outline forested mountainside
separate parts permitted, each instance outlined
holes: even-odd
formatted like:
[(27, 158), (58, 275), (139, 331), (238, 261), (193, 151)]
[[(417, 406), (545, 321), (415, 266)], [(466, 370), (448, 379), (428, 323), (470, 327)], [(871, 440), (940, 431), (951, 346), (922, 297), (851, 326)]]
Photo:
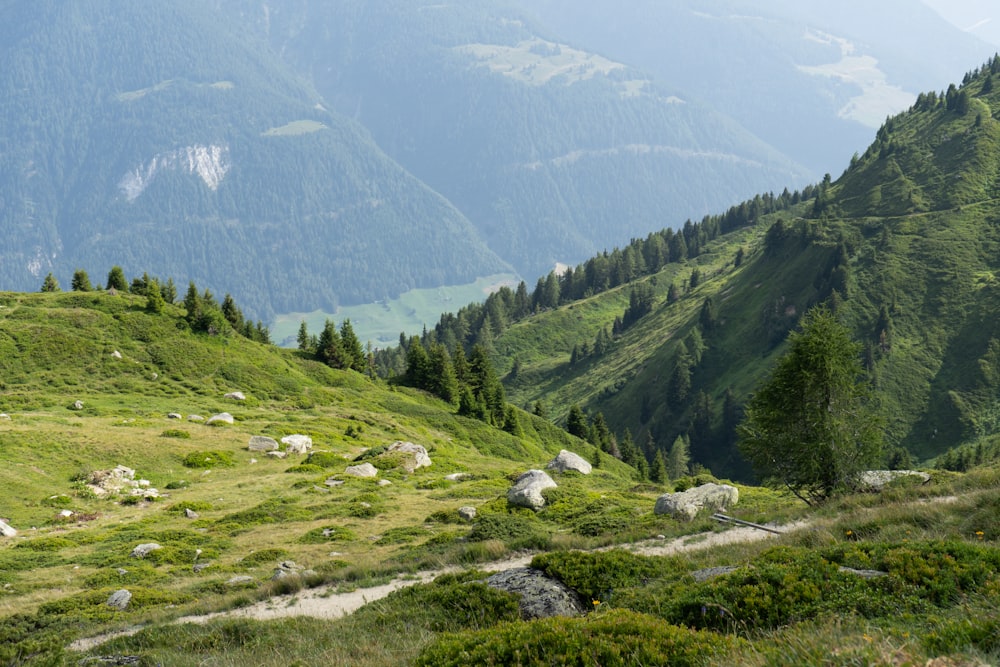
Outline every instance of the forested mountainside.
[(360, 125), (327, 109), (319, 95), (237, 23), (202, 3), (183, 1), (161, 5), (113, 3), (101, 0), (6, 4), (0, 9), (0, 92), (0, 220), (7, 232), (0, 246), (0, 280), (6, 289), (36, 289), (45, 273), (53, 271), (66, 284), (75, 268), (101, 271), (118, 263), (130, 274), (172, 275), (183, 286), (189, 279), (235, 295), (256, 318), (307, 307), (334, 310), (339, 302), (371, 302), (415, 287), (468, 282), (480, 275), (509, 270), (509, 266), (485, 246), (464, 214), (384, 154)]
[(543, 26), (505, 3), (492, 1), (439, 5), (403, 0), (375, 3), (353, 1), (321, 4), (300, 1), (273, 3), (221, 0), (218, 5), (255, 23), (258, 31), (298, 71), (304, 73), (332, 106), (366, 126), (384, 151), (454, 204), (473, 223), (490, 248), (531, 280), (560, 262), (574, 263), (632, 236), (717, 210), (763, 190), (800, 186), (807, 181), (805, 170), (734, 123), (665, 81), (588, 50), (586, 43), (561, 43)]
[(490, 345), (514, 401), (563, 420), (576, 405), (605, 420), (620, 441), (626, 435), (647, 449), (647, 457), (670, 446), (679, 435), (688, 437), (694, 459), (721, 474), (743, 476), (750, 473), (733, 446), (742, 403), (765, 378), (800, 316), (816, 304), (828, 303), (864, 346), (866, 364), (886, 418), (890, 457), (927, 460), (961, 445), (994, 447), (998, 427), (998, 296), (996, 278), (1000, 248), (998, 184), (1000, 126), (992, 114), (1000, 105), (1000, 59), (967, 74), (963, 85), (921, 95), (911, 109), (886, 121), (873, 145), (836, 180), (828, 179), (803, 193), (762, 196), (675, 232), (667, 230), (593, 258), (573, 270), (541, 280), (533, 292), (509, 290), (443, 318), (424, 340)]
[(633, 65), (726, 112), (754, 134), (811, 169), (817, 180), (826, 172), (837, 171), (853, 151), (862, 151), (884, 119), (910, 105), (917, 92), (947, 85), (956, 73), (991, 56), (996, 48), (951, 25), (920, 0), (891, 0), (875, 3), (853, 0), (833, 4), (815, 0), (780, 0), (765, 3), (740, 0), (617, 3), (610, 0), (543, 0), (519, 3), (527, 13), (536, 17), (565, 39), (587, 44), (602, 55)]

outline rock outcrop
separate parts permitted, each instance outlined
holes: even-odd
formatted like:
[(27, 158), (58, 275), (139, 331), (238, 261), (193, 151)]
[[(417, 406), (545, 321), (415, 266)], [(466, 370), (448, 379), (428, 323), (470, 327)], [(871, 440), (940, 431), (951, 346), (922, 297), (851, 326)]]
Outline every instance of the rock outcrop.
[(471, 522), (476, 518), (477, 514), (477, 509), (472, 506), (463, 506), (459, 507), (457, 511), (459, 515), (463, 520)]
[(127, 589), (121, 589), (112, 593), (107, 600), (106, 605), (111, 608), (124, 611), (129, 605), (132, 595)]
[(378, 469), (370, 463), (366, 462), (361, 464), (353, 466), (349, 466), (345, 469), (344, 474), (362, 478), (375, 478), (378, 474)]
[(863, 472), (859, 475), (858, 482), (859, 490), (874, 492), (880, 492), (884, 487), (893, 482), (900, 479), (908, 479), (914, 482), (923, 483), (930, 481), (930, 475), (924, 472), (909, 470), (873, 470)]
[(255, 452), (271, 452), (279, 449), (279, 445), (277, 441), (270, 437), (257, 435), (250, 438), (248, 445), (248, 450)]
[(152, 552), (160, 549), (163, 547), (157, 543), (146, 543), (135, 546), (130, 555), (131, 557), (140, 559), (144, 558)]
[(518, 477), (513, 487), (508, 491), (507, 498), (509, 503), (516, 506), (525, 507), (537, 511), (544, 507), (545, 501), (541, 491), (550, 488), (557, 488), (557, 485), (548, 474), (541, 470), (529, 470)]
[(285, 451), (290, 454), (307, 454), (313, 447), (313, 442), (311, 436), (297, 434), (281, 437), (281, 443), (286, 446)]
[(688, 521), (693, 520), (702, 509), (718, 510), (735, 505), (738, 501), (738, 490), (733, 486), (708, 483), (683, 492), (661, 495), (657, 500), (654, 510), (654, 514), (667, 514), (678, 519)]
[(583, 614), (585, 609), (577, 594), (559, 581), (549, 578), (539, 570), (531, 568), (516, 568), (492, 574), (486, 581), (487, 585), (498, 590), (510, 592), (519, 596), (519, 608), (522, 619), (527, 620), (557, 616), (578, 616)]
[(17, 534), (17, 530), (4, 521), (0, 519), (0, 534), (4, 537), (15, 537)]
[(547, 464), (546, 469), (553, 470), (560, 473), (572, 470), (588, 476), (592, 471), (592, 465), (582, 457), (577, 454), (564, 449), (553, 459)]
[(224, 396), (225, 399), (240, 401), (245, 401), (246, 398), (243, 392), (239, 391), (233, 391), (235, 392), (226, 393)]
[(432, 461), (427, 451), (422, 445), (417, 445), (411, 442), (396, 441), (387, 448), (383, 456), (398, 455), (401, 460), (401, 466), (409, 473), (414, 473), (418, 468), (432, 466)]
[(223, 413), (219, 413), (209, 417), (206, 423), (210, 425), (215, 424), (234, 424), (234, 417), (230, 413), (224, 412)]

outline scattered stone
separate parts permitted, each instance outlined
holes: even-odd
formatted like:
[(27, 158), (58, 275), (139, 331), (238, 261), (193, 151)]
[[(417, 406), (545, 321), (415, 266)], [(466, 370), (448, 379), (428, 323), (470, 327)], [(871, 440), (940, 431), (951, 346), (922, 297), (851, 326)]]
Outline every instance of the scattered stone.
[(575, 453), (562, 449), (558, 455), (547, 464), (546, 468), (554, 470), (560, 473), (564, 473), (568, 470), (573, 470), (585, 475), (592, 473), (592, 465), (582, 457)]
[(471, 476), (469, 473), (461, 472), (453, 473), (445, 476), (445, 479), (451, 481), (461, 481)]
[(123, 568), (117, 568), (116, 572), (121, 576), (126, 576), (124, 575), (128, 574), (128, 570)]
[(541, 492), (548, 488), (557, 488), (557, 484), (543, 470), (529, 470), (518, 477), (513, 487), (508, 491), (507, 498), (509, 503), (516, 506), (527, 507), (537, 512), (546, 504)]
[(248, 448), (250, 451), (261, 452), (272, 452), (279, 449), (279, 445), (277, 441), (270, 437), (257, 435), (250, 438)]
[(74, 515), (74, 511), (63, 509), (65, 510), (63, 510), (59, 512), (59, 516), (64, 518), (68, 518)]
[(338, 479), (332, 477), (325, 480), (324, 485), (331, 487), (335, 487), (343, 485), (345, 482), (344, 480)]
[(287, 457), (287, 453), (282, 451), (268, 451), (266, 454), (267, 457), (277, 459), (284, 459)]
[(205, 561), (203, 562), (195, 563), (192, 568), (193, 573), (199, 573), (210, 566), (212, 563), (209, 561)]
[(704, 509), (719, 510), (735, 505), (738, 501), (738, 490), (733, 486), (708, 483), (682, 492), (662, 495), (657, 499), (654, 510), (657, 515), (668, 514), (677, 519), (688, 521), (693, 520), (700, 510)]
[(189, 519), (197, 519), (200, 515), (195, 511), (190, 508), (185, 508), (185, 517)]
[(202, 415), (193, 414), (188, 416), (188, 421), (191, 422), (200, 422), (205, 421), (205, 419)]
[(144, 558), (153, 551), (161, 549), (163, 547), (156, 543), (145, 543), (137, 546), (133, 549), (130, 555), (131, 557), (140, 559)]
[(234, 417), (230, 413), (224, 412), (213, 415), (209, 418), (206, 423), (209, 424), (221, 423), (230, 424), (234, 424)]
[(257, 463), (259, 461), (255, 458), (251, 458), (248, 462), (252, 465)]
[(119, 360), (123, 358), (121, 353), (117, 350), (114, 350), (111, 355), (114, 358)]
[(15, 537), (18, 531), (4, 521), (0, 519), (0, 534), (4, 537)]
[(6, 413), (0, 413), (0, 420), (5, 421), (9, 421), (12, 419), (10, 415)]
[(878, 570), (862, 569), (857, 569), (841, 566), (837, 569), (843, 573), (854, 575), (864, 579), (872, 579), (890, 575), (888, 572)]
[(234, 392), (226, 393), (223, 398), (227, 399), (241, 401), (245, 401), (246, 399), (245, 395), (240, 391), (236, 391)]
[(908, 478), (921, 483), (926, 483), (930, 481), (930, 475), (924, 472), (909, 470), (874, 470), (862, 472), (859, 477), (858, 482), (859, 490), (873, 492), (881, 492), (885, 486), (899, 479)]
[(310, 436), (298, 434), (293, 434), (281, 438), (281, 443), (286, 445), (285, 451), (291, 454), (306, 454), (313, 446), (313, 442)]
[(385, 455), (400, 454), (406, 455), (403, 458), (402, 466), (408, 473), (412, 473), (416, 470), (422, 467), (428, 467), (432, 465), (432, 461), (427, 451), (423, 446), (415, 444), (411, 442), (397, 441), (388, 446)]
[(378, 475), (378, 471), (375, 466), (368, 462), (362, 464), (353, 466), (349, 466), (345, 469), (344, 474), (350, 475), (361, 478), (373, 478)]
[(392, 485), (392, 481), (385, 479), (380, 479), (377, 483), (378, 486), (383, 487), (387, 486)]
[(84, 404), (81, 400), (77, 400), (72, 404), (72, 409), (77, 411), (85, 409), (84, 408)]
[(151, 375), (151, 380), (154, 381), (158, 379), (158, 373), (154, 372)]
[(692, 577), (699, 583), (721, 576), (728, 574), (739, 569), (737, 566), (723, 566), (719, 567), (714, 567), (698, 570), (691, 573)]
[(477, 514), (477, 509), (472, 506), (463, 506), (458, 509), (458, 514), (463, 520), (471, 522), (476, 518)]
[(177, 420), (182, 419), (182, 415), (180, 413), (174, 412), (170, 412), (172, 413), (168, 413), (167, 417), (168, 419)]
[(141, 496), (145, 498), (154, 498), (159, 496), (158, 490), (150, 488), (148, 480), (135, 480), (135, 470), (119, 464), (115, 469), (96, 471), (92, 472), (88, 478), (87, 487), (96, 495), (102, 497), (127, 492), (133, 496)]
[(115, 609), (124, 611), (129, 605), (132, 595), (127, 589), (121, 589), (112, 593), (107, 600), (106, 605)]
[(528, 620), (558, 616), (581, 616), (586, 609), (575, 592), (560, 582), (546, 576), (539, 570), (531, 568), (515, 568), (494, 574), (486, 579), (486, 584), (492, 588), (517, 594), (520, 598), (519, 604), (521, 619)]
[(229, 579), (226, 583), (229, 586), (235, 586), (246, 585), (254, 582), (253, 577), (246, 575), (238, 575)]

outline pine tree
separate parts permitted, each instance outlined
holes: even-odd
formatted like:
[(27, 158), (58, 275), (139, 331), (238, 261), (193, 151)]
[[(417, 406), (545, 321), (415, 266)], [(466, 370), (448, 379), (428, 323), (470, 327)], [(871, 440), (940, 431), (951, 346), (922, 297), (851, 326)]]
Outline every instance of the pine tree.
[(75, 291), (85, 292), (93, 290), (92, 285), (86, 270), (79, 269), (74, 272), (71, 284), (71, 289)]
[(221, 308), (222, 313), (226, 320), (238, 331), (242, 330), (244, 318), (242, 313), (235, 303), (231, 295), (227, 293), (224, 298)]
[(108, 275), (106, 289), (113, 289), (119, 292), (124, 292), (128, 290), (128, 284), (124, 273), (121, 267), (116, 265), (110, 271)]
[(688, 473), (688, 467), (690, 460), (690, 446), (688, 440), (685, 436), (678, 435), (671, 447), (665, 462), (666, 466), (666, 473), (670, 480), (676, 480)]
[[(186, 295), (183, 302), (186, 312), (185, 318), (191, 328), (195, 329), (202, 315), (202, 302), (195, 284), (192, 280), (189, 285)], [(112, 279), (116, 269), (121, 273), (120, 267), (115, 267), (109, 275), (108, 280), (109, 289), (113, 288)], [(123, 281), (124, 275), (120, 274)], [(115, 286), (114, 289), (119, 289)]]
[(154, 314), (160, 314), (164, 310), (165, 303), (158, 285), (153, 289), (148, 290), (146, 297), (146, 304), (145, 308), (147, 312)]
[(454, 369), (446, 348), (442, 344), (434, 342), (430, 345), (427, 351), (428, 367), (427, 374), (428, 390), (449, 403), (456, 404), (459, 399), (459, 384), (454, 372)]
[(58, 281), (51, 272), (46, 275), (41, 288), (41, 292), (46, 293), (61, 292)]
[(347, 367), (358, 372), (363, 372), (366, 364), (365, 355), (361, 344), (353, 329), (349, 319), (345, 319), (341, 324), (340, 335), (341, 340), (348, 364)]
[(310, 338), (305, 320), (301, 320), (296, 339), (299, 350), (307, 353), (311, 351)]
[(590, 430), (587, 418), (579, 405), (574, 404), (570, 409), (567, 419), (566, 428), (568, 433), (586, 441), (589, 437)]
[(172, 277), (167, 279), (167, 282), (161, 286), (161, 294), (164, 300), (164, 302), (171, 305), (175, 303), (177, 299), (177, 289)]
[(662, 484), (668, 481), (668, 476), (666, 464), (661, 450), (657, 449), (650, 467), (649, 477), (652, 482)]

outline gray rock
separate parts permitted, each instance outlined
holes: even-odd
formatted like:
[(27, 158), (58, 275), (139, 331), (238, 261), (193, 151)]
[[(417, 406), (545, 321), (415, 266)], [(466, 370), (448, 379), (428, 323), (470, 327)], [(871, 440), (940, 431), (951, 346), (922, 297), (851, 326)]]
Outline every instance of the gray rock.
[(469, 473), (461, 472), (453, 473), (445, 476), (445, 479), (449, 481), (461, 481), (469, 477), (470, 477)]
[(170, 412), (172, 413), (168, 413), (167, 418), (170, 419), (174, 420), (178, 420), (182, 419), (182, 415), (180, 413), (174, 412)]
[(507, 498), (509, 503), (516, 506), (526, 507), (538, 511), (546, 504), (541, 491), (550, 488), (557, 488), (557, 484), (542, 470), (529, 470), (518, 477), (513, 487), (508, 491)]
[(275, 459), (284, 459), (287, 457), (287, 453), (282, 451), (268, 451), (266, 454), (267, 457)]
[(387, 448), (385, 454), (404, 454), (402, 467), (411, 474), (421, 467), (428, 467), (432, 465), (431, 459), (427, 451), (423, 446), (415, 444), (411, 442), (396, 441)]
[(378, 470), (370, 463), (366, 462), (359, 465), (349, 466), (345, 469), (344, 474), (362, 478), (375, 478), (378, 474)]
[(189, 508), (185, 508), (185, 517), (191, 519), (195, 519), (199, 518), (199, 514), (193, 510)]
[(234, 417), (230, 413), (224, 412), (213, 415), (209, 418), (206, 423), (209, 424), (221, 423), (230, 424), (234, 424)]
[(539, 570), (531, 568), (516, 568), (492, 574), (486, 581), (487, 585), (495, 589), (514, 593), (520, 597), (519, 606), (522, 619), (527, 620), (557, 616), (578, 616), (584, 613), (585, 607), (575, 592), (560, 582), (546, 576)]
[(134, 558), (144, 558), (151, 552), (162, 548), (162, 546), (156, 543), (145, 543), (137, 546), (131, 552), (130, 556)]
[(0, 534), (4, 537), (15, 537), (18, 531), (4, 521), (0, 519)]
[(878, 570), (862, 569), (857, 569), (841, 566), (837, 570), (843, 573), (854, 575), (864, 579), (872, 579), (890, 575), (888, 572)]
[(244, 575), (237, 575), (227, 580), (226, 584), (230, 586), (237, 586), (246, 585), (250, 584), (254, 582), (254, 578), (250, 576)]
[(192, 570), (194, 573), (198, 573), (209, 567), (212, 563), (209, 561), (203, 561), (205, 562), (200, 562), (193, 565)]
[(9, 421), (11, 420), (11, 416), (9, 414), (5, 413), (0, 413), (0, 421)]
[(343, 480), (331, 477), (326, 479), (324, 483), (327, 486), (331, 487), (335, 487), (343, 485), (346, 482)]
[(862, 472), (859, 476), (858, 481), (859, 490), (874, 492), (880, 492), (884, 487), (897, 480), (902, 479), (910, 479), (916, 482), (925, 483), (930, 481), (930, 475), (924, 472), (909, 470), (874, 470)]
[(68, 518), (74, 515), (74, 512), (70, 510), (65, 510), (65, 509), (59, 512), (59, 516), (64, 518)]
[(84, 404), (81, 400), (77, 400), (72, 404), (72, 409), (77, 411), (85, 409), (84, 408)]
[(227, 399), (241, 401), (245, 401), (246, 399), (245, 395), (240, 391), (236, 391), (234, 392), (226, 393), (223, 398)]
[(205, 421), (205, 419), (202, 415), (193, 414), (188, 416), (188, 421), (193, 422), (200, 422)]
[(281, 443), (286, 445), (285, 451), (291, 454), (305, 454), (313, 448), (313, 442), (311, 436), (297, 434), (281, 437)]
[(378, 486), (383, 487), (387, 486), (392, 485), (392, 481), (385, 479), (380, 479), (377, 483)]
[(127, 589), (121, 589), (112, 593), (107, 600), (106, 605), (115, 609), (121, 610), (125, 610), (129, 605), (132, 595)]
[(585, 475), (592, 473), (592, 465), (582, 457), (563, 448), (558, 455), (547, 464), (546, 468), (562, 473), (568, 470), (573, 470)]
[(123, 358), (121, 353), (117, 350), (114, 350), (111, 355), (114, 358), (120, 360)]
[(477, 509), (472, 506), (463, 506), (457, 509), (459, 515), (463, 520), (468, 521), (472, 521), (476, 518), (477, 514)]
[(738, 503), (738, 490), (733, 486), (708, 483), (683, 492), (661, 495), (656, 502), (654, 513), (658, 515), (667, 514), (677, 519), (690, 521), (703, 509), (720, 510)]
[(279, 449), (279, 445), (277, 441), (270, 437), (257, 435), (250, 438), (248, 445), (248, 450), (256, 452), (271, 452)]

